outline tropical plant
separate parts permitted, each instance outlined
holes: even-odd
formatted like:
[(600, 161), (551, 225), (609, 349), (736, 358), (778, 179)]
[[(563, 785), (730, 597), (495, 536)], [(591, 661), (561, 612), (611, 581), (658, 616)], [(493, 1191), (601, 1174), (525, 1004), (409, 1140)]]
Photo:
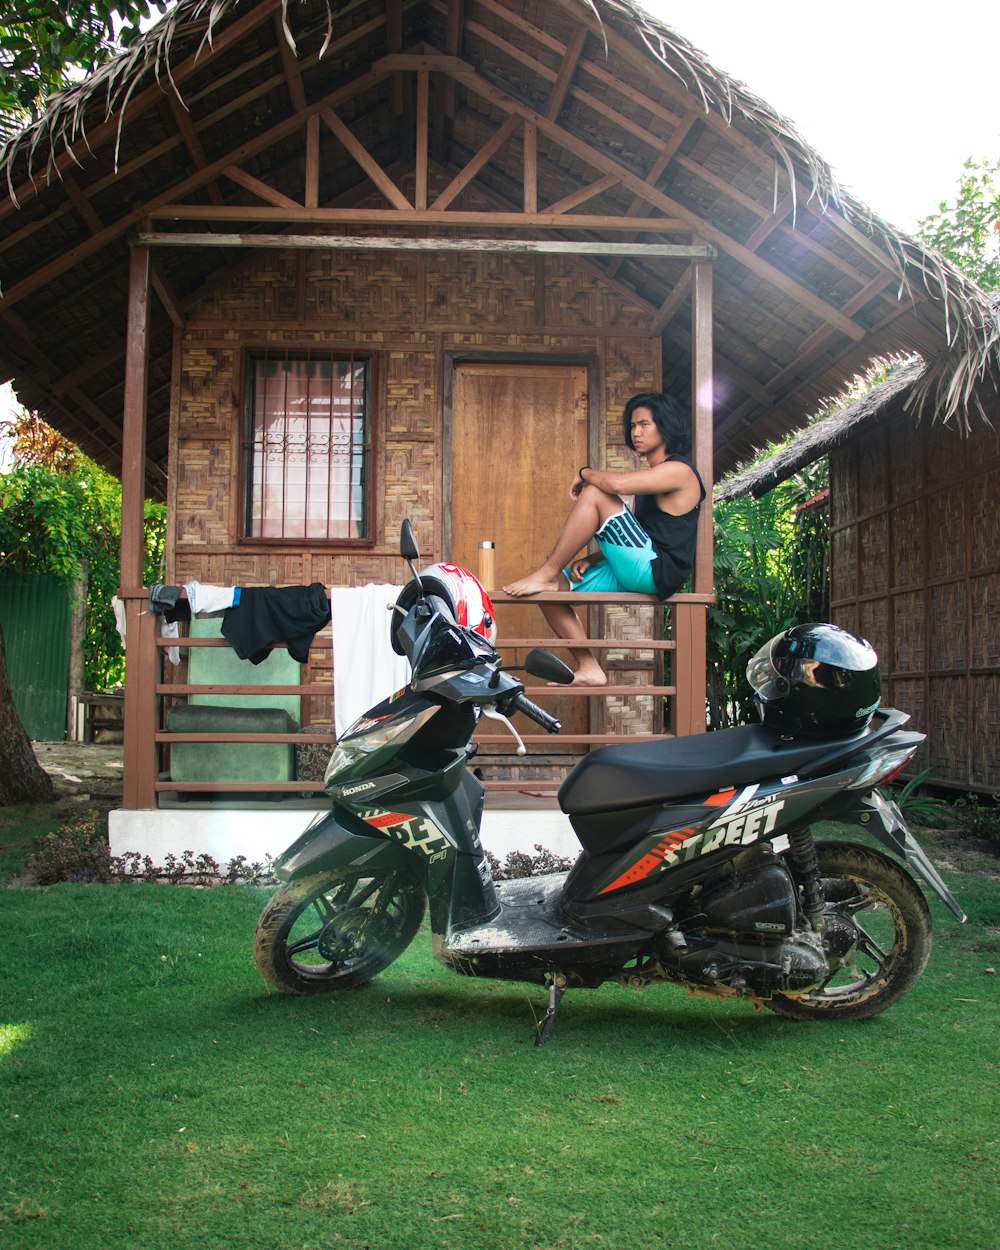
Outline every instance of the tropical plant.
[(743, 497), (715, 505), (715, 603), (708, 609), (708, 715), (710, 728), (721, 728), (755, 719), (751, 690), (745, 678), (746, 664), (760, 646), (779, 631), (806, 620), (828, 618), (827, 566), (829, 530), (825, 496), (827, 473), (825, 457), (788, 479), (759, 499)]
[(954, 811), (959, 826), (969, 837), (989, 840), (1000, 844), (1000, 793), (995, 793), (988, 798), (972, 792), (956, 800)]
[(47, 97), (93, 70), (119, 48), (133, 41), (139, 33), (140, 25), (160, 16), (168, 3), (163, 0), (0, 0), (0, 142), (37, 118), (45, 106)]
[[(121, 484), (32, 415), (23, 415), (12, 422), (13, 467), (0, 477), (0, 567), (23, 573), (48, 573), (74, 586), (85, 570), (87, 586), (87, 619), (84, 644), (84, 681), (88, 689), (104, 690), (123, 681), (124, 653), (115, 627), (111, 602), (120, 582)], [(147, 502), (145, 506), (145, 576), (147, 584), (158, 579), (165, 536), (165, 507)]]
[(884, 792), (897, 805), (907, 822), (927, 827), (939, 827), (952, 822), (952, 811), (946, 802), (932, 795), (922, 792), (921, 788), (934, 774), (934, 769), (928, 768), (920, 771), (900, 786), (891, 786)]
[(1000, 160), (977, 162), (970, 158), (965, 163), (954, 202), (941, 201), (937, 212), (919, 222), (917, 236), (921, 242), (939, 251), (986, 290), (1000, 289)]

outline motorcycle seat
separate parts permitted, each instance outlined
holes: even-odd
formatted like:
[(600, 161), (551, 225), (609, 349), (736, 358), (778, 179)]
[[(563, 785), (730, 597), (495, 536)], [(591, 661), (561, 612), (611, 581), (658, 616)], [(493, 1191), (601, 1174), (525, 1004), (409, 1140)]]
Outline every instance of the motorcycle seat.
[(826, 755), (836, 752), (837, 744), (851, 739), (784, 739), (775, 729), (762, 725), (750, 725), (677, 738), (602, 748), (583, 757), (565, 778), (558, 793), (560, 808), (567, 814), (586, 814), (626, 807), (639, 807), (736, 788), (770, 777), (793, 776)]

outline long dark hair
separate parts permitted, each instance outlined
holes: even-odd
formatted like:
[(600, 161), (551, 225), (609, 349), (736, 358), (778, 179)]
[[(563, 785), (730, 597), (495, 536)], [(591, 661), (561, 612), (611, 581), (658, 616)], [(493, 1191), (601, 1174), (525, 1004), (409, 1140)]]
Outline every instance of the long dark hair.
[(628, 400), (623, 410), (623, 427), (625, 442), (630, 449), (634, 450), (631, 434), (631, 418), (636, 408), (647, 408), (651, 414), (655, 425), (663, 438), (669, 454), (687, 455), (691, 449), (691, 436), (690, 423), (679, 403), (673, 397), (661, 392), (637, 394)]

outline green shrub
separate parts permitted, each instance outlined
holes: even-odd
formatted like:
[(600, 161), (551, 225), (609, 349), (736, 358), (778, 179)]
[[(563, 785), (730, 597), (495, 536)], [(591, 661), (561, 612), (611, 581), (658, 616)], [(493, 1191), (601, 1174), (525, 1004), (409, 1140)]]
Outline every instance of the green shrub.
[(517, 879), (568, 871), (572, 866), (572, 860), (556, 855), (539, 844), (535, 844), (535, 855), (519, 851), (509, 852), (502, 866), (497, 857), (490, 851), (485, 852), (494, 880)]
[(935, 770), (928, 768), (918, 773), (900, 787), (889, 786), (884, 794), (895, 803), (908, 822), (925, 827), (939, 828), (952, 823), (952, 814), (949, 805), (942, 800), (926, 793), (920, 793), (920, 787), (928, 781)]
[(112, 857), (109, 849), (106, 819), (96, 813), (88, 813), (37, 842), (25, 862), (25, 870), (40, 885), (51, 885), (60, 882), (122, 883), (129, 882), (165, 882), (171, 884), (209, 885), (218, 884), (263, 884), (273, 881), (269, 857), (266, 864), (249, 862), (240, 854), (229, 862), (224, 873), (213, 856), (186, 850), (179, 856), (168, 852), (162, 865), (156, 865), (150, 857), (133, 851)]
[(954, 807), (955, 816), (961, 828), (971, 837), (984, 839), (1000, 843), (1000, 794), (994, 794), (988, 799), (973, 793), (956, 800)]
[(25, 861), (25, 870), (41, 885), (50, 885), (59, 882), (110, 882), (113, 878), (105, 821), (97, 813), (88, 813), (72, 823), (61, 828), (58, 833), (50, 833), (38, 842)]

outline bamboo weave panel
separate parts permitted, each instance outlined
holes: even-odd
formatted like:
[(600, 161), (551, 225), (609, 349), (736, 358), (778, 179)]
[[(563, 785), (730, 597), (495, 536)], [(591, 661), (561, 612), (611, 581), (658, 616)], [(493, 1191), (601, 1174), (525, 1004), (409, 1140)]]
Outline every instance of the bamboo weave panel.
[(905, 587), (921, 584), (924, 579), (923, 565), (924, 499), (915, 499), (890, 511), (890, 525), (892, 558), (889, 581), (892, 586)]
[[(970, 665), (974, 668), (992, 667), (1000, 669), (1000, 574), (993, 573), (970, 579), (971, 620), (970, 637)], [(997, 718), (995, 709), (993, 723), (994, 732), (997, 727)]]
[(972, 773), (971, 782), (981, 788), (996, 792), (1000, 787), (1000, 735), (997, 731), (997, 710), (1000, 706), (1000, 674), (982, 675), (971, 677), (972, 726)]
[(950, 488), (929, 494), (926, 498), (928, 547), (927, 554), (927, 575), (929, 580), (958, 575), (964, 571), (965, 559), (965, 519), (964, 496), (960, 489)]
[(931, 669), (966, 668), (968, 652), (967, 621), (965, 585), (963, 581), (931, 587), (928, 592), (929, 604), (929, 657)]
[(924, 673), (927, 664), (926, 645), (926, 590), (921, 589), (892, 596), (892, 670), (898, 673)]

